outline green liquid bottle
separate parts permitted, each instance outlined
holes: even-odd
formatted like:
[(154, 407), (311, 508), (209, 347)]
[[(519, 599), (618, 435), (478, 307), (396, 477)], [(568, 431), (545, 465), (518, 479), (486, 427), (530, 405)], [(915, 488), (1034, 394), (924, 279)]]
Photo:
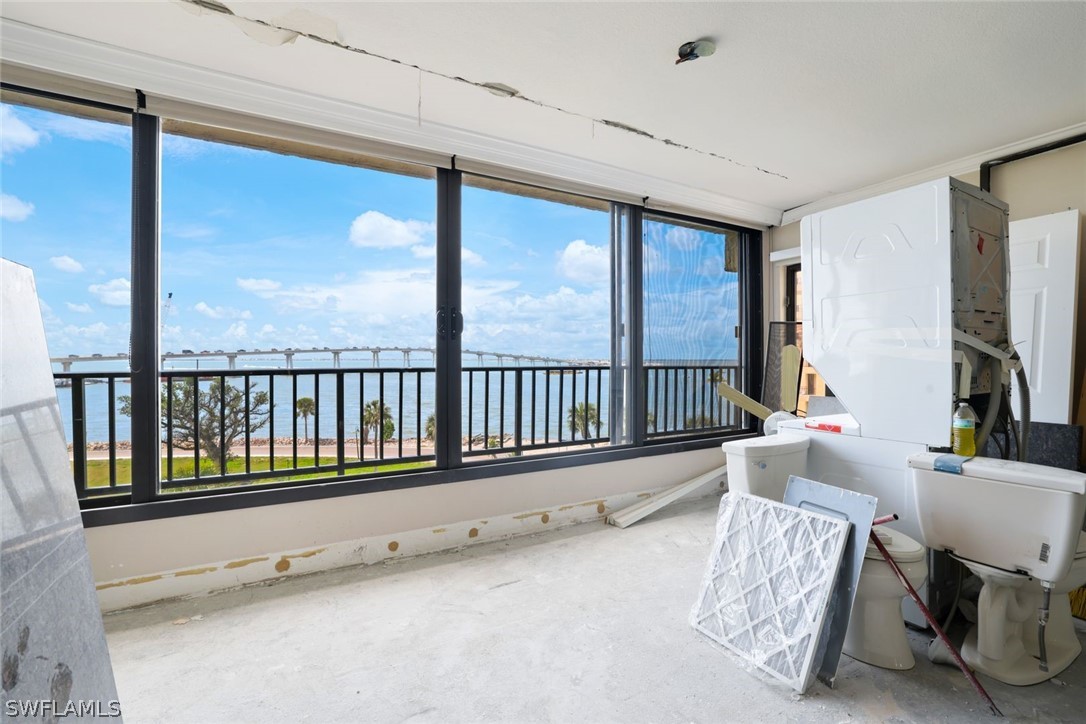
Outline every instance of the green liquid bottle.
[(960, 402), (953, 416), (952, 429), (952, 448), (954, 454), (969, 457), (976, 456), (975, 437), (975, 432), (977, 417), (970, 405), (965, 402)]

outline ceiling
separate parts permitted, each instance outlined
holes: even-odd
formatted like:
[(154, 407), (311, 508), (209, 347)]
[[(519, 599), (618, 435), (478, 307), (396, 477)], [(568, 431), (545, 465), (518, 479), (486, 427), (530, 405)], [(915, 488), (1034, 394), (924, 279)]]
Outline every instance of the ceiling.
[[(522, 149), (522, 166), (532, 171), (537, 152), (557, 153), (613, 170), (617, 186), (645, 185), (622, 190), (646, 194), (680, 187), (773, 213), (749, 215), (766, 220), (787, 209), (1044, 136), (1086, 130), (1086, 3), (523, 3), (221, 2), (234, 16), (184, 0), (151, 2), (3, 3), (3, 18), (161, 58), (380, 111), (428, 133), (426, 146), (462, 155), (464, 134)], [(716, 40), (714, 56), (679, 65), (673, 62), (680, 43), (705, 36)], [(499, 97), (478, 86), (497, 82), (518, 90), (519, 97)]]

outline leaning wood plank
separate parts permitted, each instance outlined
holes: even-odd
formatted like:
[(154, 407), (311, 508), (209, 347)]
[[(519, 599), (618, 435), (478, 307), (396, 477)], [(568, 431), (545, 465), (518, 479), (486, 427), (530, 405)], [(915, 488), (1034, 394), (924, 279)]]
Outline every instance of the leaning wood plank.
[(769, 417), (773, 411), (749, 397), (725, 382), (721, 381), (717, 387), (718, 394), (753, 415), (763, 420)]
[(726, 465), (722, 465), (697, 477), (669, 488), (662, 493), (646, 500), (616, 512), (607, 517), (606, 522), (621, 528), (627, 527), (653, 513), (691, 493), (706, 484), (722, 478), (726, 475)]

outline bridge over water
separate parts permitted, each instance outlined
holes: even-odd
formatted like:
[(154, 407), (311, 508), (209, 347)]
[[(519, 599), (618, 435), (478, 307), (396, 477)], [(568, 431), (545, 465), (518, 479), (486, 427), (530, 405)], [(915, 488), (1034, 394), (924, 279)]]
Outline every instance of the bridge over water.
[[(311, 348), (307, 349), (296, 348), (242, 349), (229, 351), (214, 350), (167, 352), (162, 355), (164, 362), (186, 360), (226, 360), (228, 369), (236, 369), (238, 358), (283, 359), (285, 369), (293, 369), (295, 357), (331, 356), (333, 368), (340, 368), (344, 355), (358, 354), (370, 356), (373, 368), (380, 366), (381, 354), (402, 354), (403, 367), (412, 367), (412, 355), (426, 358), (431, 366), (436, 365), (436, 352), (435, 348), (382, 346), (382, 347)], [(548, 365), (552, 364), (573, 365), (606, 364), (605, 360), (574, 360), (540, 356), (473, 350), (463, 350), (462, 355), (475, 355), (479, 365), (483, 366), (485, 359), (496, 359), (498, 366)], [(128, 354), (105, 355), (93, 354), (50, 358), (52, 363), (62, 365), (62, 372), (71, 372), (73, 365), (128, 360)]]

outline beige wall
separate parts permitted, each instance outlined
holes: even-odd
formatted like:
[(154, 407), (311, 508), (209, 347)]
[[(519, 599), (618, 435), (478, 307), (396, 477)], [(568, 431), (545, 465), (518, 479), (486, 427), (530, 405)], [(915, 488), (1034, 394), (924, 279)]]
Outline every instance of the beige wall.
[[(992, 194), (1009, 204), (1011, 221), (1075, 209), (1080, 210), (1080, 283), (1077, 304), (1077, 324), (1073, 386), (1075, 398), (1074, 419), (1079, 424), (1086, 424), (1086, 410), (1083, 405), (1083, 377), (1086, 370), (1086, 293), (1082, 292), (1086, 284), (1086, 142), (1066, 148), (992, 168)], [(775, 251), (798, 247), (800, 242), (799, 222), (770, 230), (770, 250)], [(979, 186), (979, 169), (973, 172), (958, 174), (956, 178)], [(771, 267), (766, 275), (773, 273)]]
[(719, 447), (703, 450), (533, 473), (417, 488), (89, 528), (86, 533), (94, 577), (98, 582), (149, 575), (229, 560), (309, 548), (468, 521), (551, 508), (588, 500), (601, 500), (608, 514), (615, 511), (608, 498), (632, 492), (651, 490), (688, 480), (725, 463)]

